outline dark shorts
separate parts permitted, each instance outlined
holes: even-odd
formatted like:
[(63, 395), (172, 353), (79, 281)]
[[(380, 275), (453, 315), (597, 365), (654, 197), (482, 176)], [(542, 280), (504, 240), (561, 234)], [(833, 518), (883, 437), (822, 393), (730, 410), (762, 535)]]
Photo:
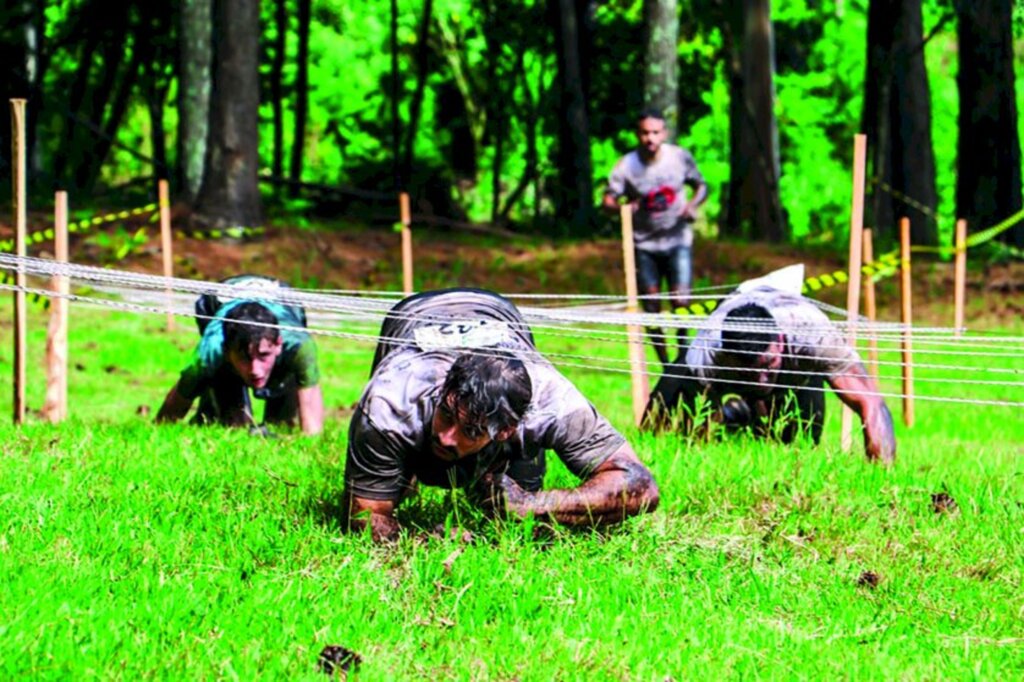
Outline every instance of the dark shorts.
[(482, 318), (503, 321), (530, 347), (535, 346), (532, 333), (527, 323), (513, 303), (499, 294), (486, 290), (474, 288), (450, 288), (417, 293), (401, 300), (390, 309), (383, 321), (375, 354), (370, 371), (371, 376), (384, 358), (395, 349), (404, 345), (402, 340), (411, 338), (417, 319), (426, 323), (443, 321), (453, 316), (457, 318)]
[[(669, 250), (656, 252), (636, 250), (635, 254), (638, 286), (641, 294), (654, 290), (660, 290), (662, 281), (667, 279), (669, 291), (689, 291), (692, 279), (691, 247), (679, 246)], [(661, 308), (657, 301), (651, 301), (654, 305), (654, 312)], [(645, 301), (645, 310), (649, 302)]]
[(825, 381), (817, 378), (805, 386), (778, 389), (764, 397), (753, 397), (735, 393), (722, 393), (712, 390), (707, 390), (680, 365), (668, 365), (652, 392), (643, 417), (644, 428), (662, 429), (672, 427), (688, 430), (701, 425), (694, 422), (693, 416), (702, 397), (710, 402), (710, 408), (722, 411), (722, 423), (727, 430), (734, 431), (748, 428), (757, 436), (789, 443), (804, 433), (816, 444), (820, 442), (825, 415)]

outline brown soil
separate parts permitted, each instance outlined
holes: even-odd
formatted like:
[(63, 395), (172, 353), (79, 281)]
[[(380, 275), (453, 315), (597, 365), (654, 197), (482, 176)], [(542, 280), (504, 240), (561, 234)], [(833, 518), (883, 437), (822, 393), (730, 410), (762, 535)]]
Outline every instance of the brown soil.
[[(477, 286), (505, 293), (551, 293), (622, 294), (624, 290), (621, 241), (611, 238), (570, 241), (435, 229), (413, 229), (415, 281), (418, 290), (451, 286)], [(400, 291), (401, 287), (400, 236), (389, 229), (359, 225), (319, 230), (277, 225), (256, 238), (243, 240), (208, 240), (191, 237), (175, 238), (175, 276), (213, 280), (245, 272), (273, 275), (302, 288)], [(694, 279), (696, 287), (735, 283), (796, 262), (806, 263), (808, 274), (830, 273), (845, 268), (844, 258), (833, 252), (788, 246), (723, 242), (698, 238), (694, 252)], [(986, 268), (970, 267), (968, 278), (966, 324), (972, 327), (1017, 325), (1024, 314), (1024, 262)], [(914, 263), (914, 323), (948, 326), (952, 325), (953, 271), (952, 263), (919, 260)], [(156, 227), (150, 226), (151, 239), (122, 261), (113, 261), (115, 246), (103, 245), (95, 238), (74, 236), (71, 250), (71, 260), (153, 273), (162, 271)], [(899, 277), (890, 276), (877, 283), (879, 319), (899, 319)], [(814, 297), (845, 307), (845, 287), (840, 284), (814, 293)], [(30, 247), (30, 254), (49, 256), (47, 245)], [(0, 240), (10, 235), (10, 229), (0, 223)], [(138, 227), (127, 226), (127, 235)]]

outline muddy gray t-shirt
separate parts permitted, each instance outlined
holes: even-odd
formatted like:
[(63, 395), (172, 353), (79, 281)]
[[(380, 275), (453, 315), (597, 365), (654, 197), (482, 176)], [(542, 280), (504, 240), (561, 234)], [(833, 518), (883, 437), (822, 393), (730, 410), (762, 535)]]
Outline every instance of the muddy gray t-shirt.
[(622, 157), (611, 172), (607, 191), (616, 198), (624, 196), (630, 201), (639, 200), (640, 206), (633, 219), (634, 241), (637, 249), (645, 251), (662, 251), (681, 246), (691, 246), (693, 238), (692, 227), (689, 222), (680, 217), (679, 212), (685, 200), (685, 184), (703, 184), (704, 180), (690, 152), (676, 145), (662, 144), (658, 158), (646, 165), (635, 150)]
[(793, 386), (806, 385), (814, 375), (785, 373), (812, 372), (829, 378), (846, 373), (860, 359), (843, 334), (821, 310), (805, 297), (768, 287), (759, 287), (748, 292), (731, 295), (724, 300), (708, 318), (706, 326), (698, 331), (686, 354), (686, 365), (702, 384), (713, 388), (728, 379), (728, 373), (715, 365), (715, 355), (721, 347), (721, 334), (726, 315), (732, 310), (749, 303), (756, 303), (768, 310), (785, 339), (783, 363), (778, 383)]
[[(351, 422), (345, 478), (347, 487), (359, 498), (393, 500), (414, 477), (428, 485), (450, 487), (466, 485), (488, 471), (502, 471), (512, 459), (535, 459), (545, 450), (554, 450), (572, 473), (583, 478), (625, 444), (625, 440), (579, 391), (534, 349), (528, 328), (511, 302), (490, 293), (458, 290), (429, 295), (392, 310), (384, 327), (373, 374), (361, 398)], [(479, 453), (452, 463), (440, 459), (432, 452), (430, 427), (450, 365), (465, 351), (484, 352), (501, 348), (515, 353), (526, 363), (534, 394), (528, 411), (513, 437), (501, 443), (492, 442)]]

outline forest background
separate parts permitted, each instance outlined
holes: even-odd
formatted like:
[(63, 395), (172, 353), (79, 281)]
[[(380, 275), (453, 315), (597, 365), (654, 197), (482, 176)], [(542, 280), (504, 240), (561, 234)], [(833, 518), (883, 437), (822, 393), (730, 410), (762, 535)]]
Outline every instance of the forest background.
[[(290, 211), (300, 223), (314, 203), (296, 191), (299, 180), (349, 190), (353, 198), (408, 189), (417, 212), (558, 236), (583, 236), (617, 229), (597, 208), (607, 174), (618, 157), (633, 147), (635, 113), (647, 104), (663, 107), (680, 143), (692, 150), (711, 188), (705, 217), (724, 236), (770, 240), (845, 244), (854, 133), (869, 134), (869, 222), (886, 241), (898, 216), (911, 215), (916, 243), (949, 243), (954, 217), (966, 217), (972, 230), (985, 227), (1021, 209), (1020, 116), (1024, 95), (1024, 4), (1010, 0), (791, 1), (653, 0), (187, 0), (175, 3), (69, 0), (6, 3), (0, 11), (0, 85), (7, 96), (29, 99), (30, 189), (48, 204), (53, 189), (68, 189), (76, 206), (112, 200), (108, 191), (152, 193), (155, 177), (171, 177), (174, 195), (201, 225), (262, 223), (264, 203)], [(1024, 225), (1018, 225), (1005, 239), (1024, 248)], [(9, 158), (1, 156), (0, 182), (10, 178)], [(0, 125), (5, 150), (11, 132)]]

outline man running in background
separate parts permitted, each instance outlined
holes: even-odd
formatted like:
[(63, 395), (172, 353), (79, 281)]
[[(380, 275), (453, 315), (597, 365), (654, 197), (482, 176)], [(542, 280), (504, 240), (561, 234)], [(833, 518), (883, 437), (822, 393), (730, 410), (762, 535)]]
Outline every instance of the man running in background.
[[(610, 212), (619, 212), (619, 200), (625, 196), (633, 212), (633, 227), (638, 289), (643, 296), (642, 303), (645, 313), (657, 313), (661, 311), (660, 291), (663, 278), (668, 282), (670, 303), (673, 310), (684, 306), (691, 287), (693, 228), (697, 208), (706, 200), (707, 186), (690, 152), (675, 145), (665, 143), (666, 131), (664, 116), (658, 110), (646, 110), (637, 117), (637, 148), (620, 159), (611, 173), (602, 205)], [(669, 362), (667, 343), (661, 327), (648, 327), (647, 332), (663, 366)], [(687, 328), (678, 328), (679, 347), (684, 346)], [(687, 201), (686, 186), (692, 189), (692, 197)]]
[[(266, 401), (263, 424), (299, 425), (305, 434), (320, 434), (323, 423), (323, 404), (315, 344), (310, 334), (295, 328), (306, 328), (305, 312), (301, 307), (285, 305), (272, 300), (283, 285), (276, 280), (254, 276), (229, 278), (223, 283), (244, 287), (248, 297), (222, 301), (208, 293), (196, 301), (197, 321), (201, 336), (194, 359), (182, 372), (177, 382), (167, 395), (156, 417), (156, 422), (172, 422), (185, 418), (197, 397), (200, 403), (192, 423), (250, 427), (255, 431), (266, 433), (266, 428), (256, 428), (249, 392)], [(267, 300), (258, 296), (266, 291)]]
[(651, 429), (677, 425), (690, 429), (702, 398), (708, 400), (715, 418), (729, 428), (752, 427), (756, 434), (791, 442), (802, 430), (819, 443), (825, 414), (824, 386), (826, 382), (862, 420), (866, 455), (870, 460), (893, 461), (896, 448), (891, 414), (879, 394), (876, 381), (867, 373), (855, 349), (851, 348), (843, 334), (814, 303), (799, 294), (799, 284), (784, 290), (774, 285), (771, 276), (745, 284), (721, 303), (698, 332), (688, 350), (669, 366), (653, 391), (644, 416), (644, 424)]
[[(370, 527), (374, 540), (394, 539), (401, 529), (393, 514), (400, 500), (418, 484), (467, 488), (483, 508), (518, 518), (529, 516), (573, 526), (595, 526), (617, 523), (630, 516), (653, 510), (658, 502), (658, 486), (627, 442), (566, 378), (536, 351), (531, 331), (514, 304), (497, 294), (477, 289), (450, 289), (412, 295), (392, 307), (383, 324), (370, 378), (351, 421), (345, 472), (345, 503), (351, 529)], [(581, 483), (577, 488), (541, 491), (547, 449), (553, 450)]]

